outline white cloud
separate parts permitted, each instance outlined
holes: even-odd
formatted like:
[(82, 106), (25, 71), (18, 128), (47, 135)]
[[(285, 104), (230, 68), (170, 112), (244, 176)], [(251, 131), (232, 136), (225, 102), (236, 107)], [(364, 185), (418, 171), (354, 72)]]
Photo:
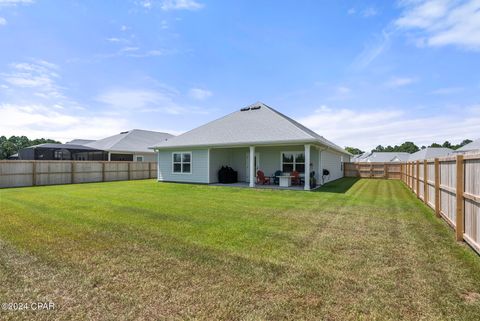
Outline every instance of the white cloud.
[(37, 138), (41, 137), (55, 139), (64, 142), (78, 137), (85, 138), (97, 139), (109, 136), (126, 129), (127, 121), (122, 118), (117, 118), (94, 115), (89, 116), (85, 115), (79, 116), (74, 115), (68, 112), (68, 109), (51, 107), (41, 104), (0, 104), (0, 128), (2, 128), (2, 134), (7, 136), (14, 135), (25, 135), (28, 137)]
[(204, 100), (212, 96), (212, 92), (204, 89), (196, 88), (192, 88), (189, 92), (189, 96), (197, 100)]
[(405, 1), (400, 4), (404, 7), (404, 11), (401, 17), (395, 21), (395, 25), (401, 29), (414, 30), (418, 31), (417, 38), (417, 42), (422, 45), (437, 46), (453, 45), (468, 49), (476, 50), (480, 50), (480, 0), (469, 0), (465, 1), (447, 0), (420, 0), (418, 1)]
[(391, 34), (388, 30), (383, 30), (381, 34), (377, 38), (374, 42), (366, 45), (364, 49), (355, 59), (352, 65), (355, 69), (363, 69), (369, 66), (373, 61), (390, 47), (390, 42)]
[(432, 91), (431, 94), (438, 95), (446, 95), (458, 93), (463, 91), (465, 89), (461, 87), (446, 87), (444, 88), (440, 88)]
[(368, 7), (362, 11), (362, 16), (366, 18), (372, 17), (377, 15), (378, 13), (377, 9), (373, 7)]
[(354, 15), (356, 13), (356, 9), (352, 7), (353, 8), (350, 8), (347, 12), (348, 15)]
[(406, 86), (411, 84), (415, 82), (416, 80), (412, 78), (406, 77), (393, 77), (386, 83), (387, 87), (395, 88), (400, 87)]
[(4, 7), (8, 6), (25, 5), (33, 4), (35, 2), (32, 0), (0, 0), (0, 7), (4, 6)]
[(198, 10), (203, 8), (204, 6), (205, 5), (194, 0), (163, 0), (161, 5), (161, 9), (166, 11), (171, 10)]
[(108, 42), (115, 43), (126, 43), (130, 42), (128, 40), (124, 38), (111, 37), (106, 39)]
[(0, 18), (0, 26), (5, 26), (7, 24), (7, 20), (5, 18), (1, 17)]
[(341, 146), (354, 146), (362, 149), (369, 150), (380, 144), (385, 145), (399, 144), (405, 141), (412, 141), (419, 145), (423, 145), (447, 140), (452, 141), (459, 141), (466, 138), (477, 138), (480, 128), (480, 114), (477, 106), (463, 107), (462, 112), (455, 116), (445, 113), (439, 113), (439, 116), (425, 117), (412, 117), (413, 113), (404, 112), (394, 108), (390, 108), (365, 111), (358, 111), (350, 109), (338, 109), (322, 106), (311, 115), (297, 120), (298, 121)]

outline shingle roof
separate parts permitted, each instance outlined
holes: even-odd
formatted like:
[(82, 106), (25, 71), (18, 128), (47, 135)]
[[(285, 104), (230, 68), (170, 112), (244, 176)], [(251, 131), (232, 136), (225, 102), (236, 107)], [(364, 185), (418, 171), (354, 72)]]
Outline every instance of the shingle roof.
[(424, 160), (439, 157), (443, 157), (453, 152), (453, 150), (448, 148), (438, 147), (428, 147), (426, 148), (421, 150), (417, 152), (410, 155), (409, 160), (409, 161)]
[(300, 143), (305, 142), (318, 143), (343, 153), (348, 154), (345, 150), (297, 122), (272, 108), (262, 103), (256, 103), (247, 107), (201, 126), (178, 136), (168, 139), (153, 147), (158, 148), (188, 147), (203, 146), (216, 146), (237, 145), (260, 144), (282, 143), (295, 142)]
[(456, 150), (458, 152), (464, 152), (480, 150), (480, 139), (478, 139)]
[(399, 162), (407, 161), (409, 158), (410, 154), (405, 152), (374, 152), (369, 156), (364, 159), (360, 160), (360, 162), (396, 162), (401, 161)]
[(82, 139), (74, 139), (71, 141), (67, 142), (67, 144), (86, 145), (84, 144), (90, 143), (95, 141), (96, 140)]
[(152, 150), (148, 148), (168, 138), (174, 137), (172, 135), (167, 133), (135, 129), (134, 129), (129, 131), (128, 131), (89, 143), (84, 145), (87, 146), (107, 151), (137, 152), (152, 152)]
[(75, 144), (65, 144), (49, 143), (45, 143), (43, 144), (35, 145), (27, 147), (26, 148), (40, 148), (61, 149), (67, 149), (95, 151), (100, 150), (93, 147)]

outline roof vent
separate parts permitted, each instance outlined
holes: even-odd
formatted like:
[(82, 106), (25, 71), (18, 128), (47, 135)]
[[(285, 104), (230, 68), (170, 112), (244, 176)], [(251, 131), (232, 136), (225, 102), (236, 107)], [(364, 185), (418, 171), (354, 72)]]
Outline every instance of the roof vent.
[(256, 107), (251, 107), (251, 110), (257, 110), (261, 108), (261, 106), (254, 106)]
[(120, 134), (127, 134), (129, 132), (127, 131), (123, 131), (125, 132), (120, 132)]
[(239, 111), (246, 111), (250, 110), (250, 107), (246, 107), (244, 108), (243, 108)]

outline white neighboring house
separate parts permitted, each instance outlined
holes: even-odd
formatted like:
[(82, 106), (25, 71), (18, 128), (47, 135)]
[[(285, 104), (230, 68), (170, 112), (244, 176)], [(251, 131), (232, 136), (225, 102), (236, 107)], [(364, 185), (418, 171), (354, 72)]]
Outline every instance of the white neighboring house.
[[(158, 154), (158, 181), (184, 182), (209, 184), (218, 182), (218, 172), (221, 167), (228, 166), (238, 173), (238, 181), (243, 182), (248, 182), (250, 187), (256, 187), (257, 173), (260, 169), (267, 177), (274, 177), (278, 171), (284, 176), (291, 175), (294, 171), (307, 178), (314, 174), (318, 183), (323, 183), (343, 177), (343, 162), (349, 162), (351, 154), (323, 137), (270, 107), (262, 103), (254, 104), (175, 137), (169, 138), (153, 147)], [(309, 179), (304, 179), (304, 189), (310, 190)]]
[(372, 152), (367, 156), (361, 159), (357, 160), (357, 162), (381, 163), (392, 162), (404, 162), (408, 161), (411, 154), (410, 153), (402, 152)]
[(449, 148), (439, 147), (428, 147), (426, 148), (421, 150), (410, 155), (409, 159), (407, 160), (411, 161), (424, 160), (442, 157), (448, 156), (450, 154), (454, 152), (453, 150)]
[(156, 162), (156, 157), (155, 152), (148, 148), (166, 139), (174, 137), (173, 135), (167, 133), (144, 130), (134, 129), (119, 134), (98, 140), (85, 143), (84, 146), (90, 147), (108, 152), (108, 161), (135, 161)]
[(464, 153), (462, 154), (469, 153), (480, 153), (480, 139), (478, 139), (474, 141), (454, 151), (454, 153)]

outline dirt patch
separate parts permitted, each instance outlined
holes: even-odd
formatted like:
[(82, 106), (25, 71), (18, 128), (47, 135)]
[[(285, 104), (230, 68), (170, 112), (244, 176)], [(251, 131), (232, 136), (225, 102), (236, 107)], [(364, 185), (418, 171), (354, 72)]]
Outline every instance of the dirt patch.
[(465, 301), (466, 302), (470, 304), (477, 303), (475, 302), (480, 302), (480, 293), (474, 292), (468, 292), (463, 294), (462, 295), (462, 296)]

